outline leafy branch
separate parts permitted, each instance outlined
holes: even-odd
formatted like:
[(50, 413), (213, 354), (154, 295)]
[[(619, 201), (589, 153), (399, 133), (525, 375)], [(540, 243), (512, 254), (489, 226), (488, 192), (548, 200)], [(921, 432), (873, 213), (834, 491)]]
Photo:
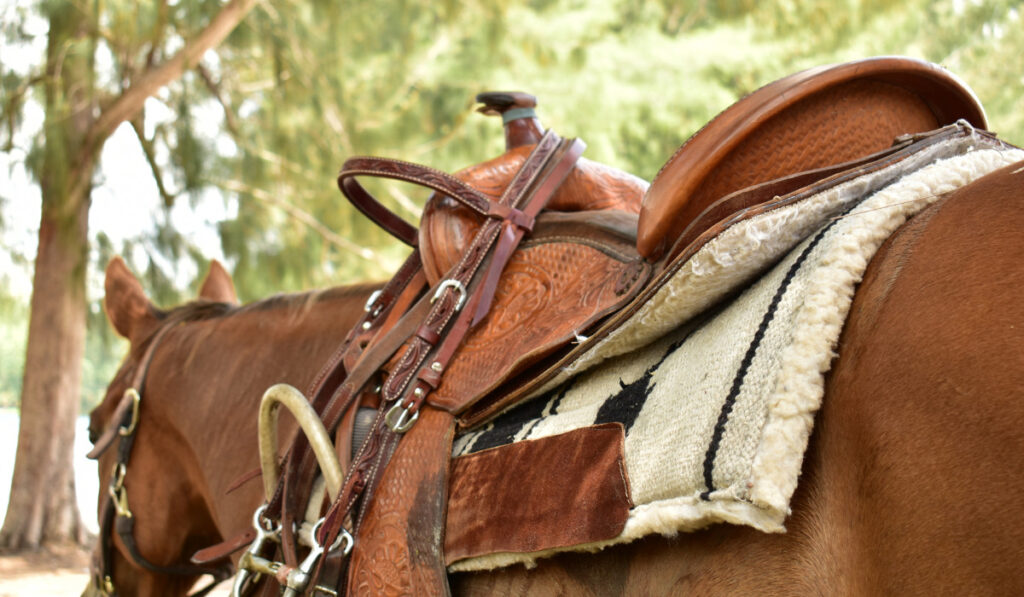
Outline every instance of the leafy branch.
[(154, 144), (153, 140), (146, 138), (143, 128), (143, 119), (140, 113), (140, 117), (131, 119), (130, 123), (139, 141), (151, 170), (159, 192), (165, 206), (170, 207), (174, 203), (176, 196), (168, 191), (163, 181), (162, 171), (156, 160)]
[(245, 194), (263, 203), (276, 207), (291, 217), (302, 223), (318, 234), (327, 242), (346, 252), (352, 253), (368, 261), (376, 263), (380, 258), (376, 253), (368, 248), (361, 246), (339, 235), (317, 219), (310, 213), (293, 204), (271, 194), (236, 180), (223, 180), (216, 183), (220, 187), (227, 190)]

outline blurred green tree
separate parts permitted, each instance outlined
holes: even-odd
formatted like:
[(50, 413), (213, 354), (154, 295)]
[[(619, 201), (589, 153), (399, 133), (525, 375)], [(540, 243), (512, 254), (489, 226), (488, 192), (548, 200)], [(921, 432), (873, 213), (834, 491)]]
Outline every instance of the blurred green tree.
[[(25, 96), (38, 88), (45, 113), (43, 132), (26, 160), (41, 189), (42, 205), (21, 398), (21, 421), (9, 506), (0, 535), (0, 547), (14, 549), (35, 548), (45, 541), (85, 540), (75, 497), (72, 455), (75, 419), (78, 415), (86, 325), (86, 272), (88, 264), (88, 209), (98, 157), (106, 140), (122, 122), (140, 117), (145, 100), (192, 68), (207, 50), (218, 45), (250, 9), (255, 0), (231, 0), (222, 6), (205, 2), (159, 3), (109, 2), (101, 3), (49, 0), (34, 7), (48, 22), (45, 62), (40, 72), (23, 79), (9, 73), (3, 79), (3, 119), (13, 140)], [(101, 51), (112, 60), (113, 67), (106, 73), (96, 67)], [(4, 29), (18, 31), (17, 22)]]
[[(758, 86), (805, 67), (881, 54), (906, 54), (942, 64), (968, 81), (986, 106), (993, 129), (1012, 141), (1024, 141), (1024, 79), (1015, 65), (1024, 49), (1019, 0), (912, 0), (902, 3), (865, 0), (760, 3), (749, 0), (470, 0), (282, 0), (259, 3), (215, 53), (191, 62), (147, 104), (125, 117), (138, 138), (164, 206), (154, 213), (155, 233), (141, 233), (120, 247), (101, 234), (93, 244), (93, 258), (103, 264), (113, 253), (133, 253), (156, 303), (173, 304), (186, 296), (175, 265), (193, 261), (202, 269), (208, 257), (170, 223), (170, 204), (220, 202), (230, 215), (218, 224), (221, 244), (243, 301), (278, 292), (387, 276), (407, 251), (347, 206), (334, 185), (334, 175), (347, 157), (372, 152), (453, 170), (499, 154), (502, 144), (499, 122), (471, 114), (473, 95), (488, 89), (520, 89), (538, 95), (542, 121), (564, 135), (584, 137), (588, 144), (587, 156), (651, 178), (675, 149), (716, 113)], [(50, 192), (83, 168), (75, 165), (77, 136), (54, 137), (66, 160), (48, 160), (51, 132), (72, 121), (94, 127), (117, 97), (139, 87), (148, 72), (163, 65), (220, 11), (239, 4), (196, 0), (144, 3), (110, 0), (100, 3), (44, 1), (39, 6), (51, 24), (50, 37), (67, 27), (53, 51), (60, 64), (76, 68), (0, 77), (2, 120), (7, 131), (18, 129), (20, 107), (31, 97), (72, 117), (50, 119), (26, 161)], [(85, 373), (90, 396), (104, 385), (116, 363), (116, 349), (102, 337), (102, 311), (89, 308), (89, 350), (97, 355)], [(415, 221), (425, 193), (397, 183), (372, 188), (394, 210)], [(82, 224), (82, 201), (59, 200), (43, 219)], [(64, 252), (81, 256), (84, 232), (64, 223), (63, 234), (79, 238)], [(9, 41), (25, 34), (14, 19), (2, 31)], [(86, 165), (93, 165), (103, 136), (85, 137), (92, 144)], [(65, 276), (81, 288), (81, 262)], [(82, 99), (66, 91), (75, 80), (88, 92)], [(72, 311), (87, 311), (78, 298)], [(73, 324), (83, 329), (85, 314)]]

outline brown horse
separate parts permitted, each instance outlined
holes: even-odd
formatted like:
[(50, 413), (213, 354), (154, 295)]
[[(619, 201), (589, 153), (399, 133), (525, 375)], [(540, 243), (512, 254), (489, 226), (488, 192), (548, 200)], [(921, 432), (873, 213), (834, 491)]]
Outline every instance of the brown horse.
[(721, 525), (671, 538), (656, 536), (593, 554), (559, 555), (528, 571), (520, 567), (452, 577), (453, 593), (467, 595), (525, 594), (634, 595), (1019, 595), (1024, 593), (1024, 507), (1013, 496), (1024, 489), (1024, 245), (1024, 161), (988, 175), (918, 214), (888, 239), (870, 263), (853, 301), (827, 385), (784, 534), (766, 534), (744, 527)]
[[(281, 295), (238, 308), (231, 279), (217, 263), (213, 265), (200, 293), (200, 300), (165, 312), (154, 307), (122, 260), (114, 259), (107, 268), (105, 309), (117, 332), (132, 343), (128, 356), (110, 385), (105, 399), (90, 415), (90, 435), (94, 438), (105, 429), (148, 348), (163, 326), (172, 326), (152, 353), (144, 386), (137, 389), (142, 396), (134, 444), (124, 479), (128, 503), (135, 521), (133, 535), (140, 555), (157, 566), (185, 566), (192, 553), (250, 526), (253, 508), (262, 498), (260, 483), (248, 483), (229, 493), (231, 483), (257, 468), (256, 409), (266, 386), (283, 381), (305, 388), (357, 319), (375, 285), (357, 285), (295, 295)], [(198, 577), (162, 574), (143, 569), (134, 562), (121, 539), (115, 535), (111, 580), (119, 595), (184, 595)], [(100, 514), (101, 520), (116, 451), (113, 446), (100, 457)], [(295, 431), (293, 423), (283, 416), (281, 434), (286, 438)]]
[[(1024, 333), (1024, 267), (1024, 162), (995, 172), (947, 196), (900, 228), (873, 258), (856, 295), (832, 366), (785, 534), (765, 534), (746, 527), (720, 525), (670, 538), (654, 536), (592, 554), (565, 554), (542, 560), (534, 570), (516, 566), (496, 571), (451, 575), (453, 593), (470, 595), (519, 594), (641, 595), (662, 594), (854, 594), (1024, 594), (1024, 508), (1013, 497), (1024, 490)], [(304, 389), (337, 344), (370, 288), (361, 287), (272, 299), (241, 308), (195, 304), (179, 308), (205, 312), (174, 329), (155, 353), (145, 390), (135, 449), (126, 479), (140, 551), (156, 563), (184, 562), (194, 550), (250, 528), (250, 516), (262, 498), (258, 482), (228, 493), (231, 482), (256, 467), (255, 428), (258, 397), (269, 384), (284, 381)], [(104, 401), (92, 414), (92, 430), (103, 429), (147, 344), (166, 316), (154, 310), (123, 264), (115, 260), (107, 270), (107, 312), (118, 331), (132, 341), (132, 350)], [(113, 570), (120, 594), (182, 595), (193, 580), (168, 579), (139, 569), (120, 556)]]

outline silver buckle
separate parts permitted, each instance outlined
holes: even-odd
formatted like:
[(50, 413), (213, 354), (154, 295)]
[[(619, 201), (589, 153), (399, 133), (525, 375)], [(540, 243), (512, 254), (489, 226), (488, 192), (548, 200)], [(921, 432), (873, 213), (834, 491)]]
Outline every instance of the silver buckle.
[[(368, 298), (364, 306), (364, 312), (370, 313), (375, 306), (376, 302), (382, 294), (382, 290), (374, 290)], [(375, 310), (372, 312), (371, 317), (376, 317), (380, 312), (381, 309), (378, 305)]]
[(431, 300), (431, 304), (437, 301), (442, 296), (443, 292), (446, 288), (452, 288), (459, 292), (459, 297), (456, 304), (455, 311), (461, 310), (461, 309), (465, 302), (467, 294), (467, 292), (464, 286), (460, 281), (453, 279), (446, 279), (438, 286)]
[(409, 407), (403, 406), (402, 401), (399, 401), (386, 413), (384, 421), (393, 432), (401, 434), (407, 432), (416, 422), (419, 414), (418, 410), (412, 413), (411, 418), (409, 415)]

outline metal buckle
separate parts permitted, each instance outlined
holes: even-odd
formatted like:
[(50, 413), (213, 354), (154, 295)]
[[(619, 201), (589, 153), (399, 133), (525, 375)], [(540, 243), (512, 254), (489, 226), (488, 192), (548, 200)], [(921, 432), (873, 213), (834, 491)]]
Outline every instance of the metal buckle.
[(446, 288), (452, 288), (459, 292), (459, 297), (456, 304), (455, 311), (461, 310), (461, 309), (465, 302), (467, 294), (466, 288), (464, 286), (460, 281), (453, 279), (446, 279), (438, 286), (431, 300), (431, 304), (437, 301), (442, 295)]
[(391, 430), (396, 433), (404, 433), (411, 429), (417, 420), (419, 414), (418, 410), (409, 415), (409, 406), (403, 406), (402, 401), (399, 401), (386, 413), (384, 421)]
[(130, 518), (133, 516), (128, 504), (127, 497), (127, 493), (124, 486), (124, 481), (126, 474), (126, 465), (123, 463), (118, 463), (114, 465), (112, 472), (111, 482), (108, 488), (108, 492), (111, 497), (118, 516), (126, 518)]
[[(368, 298), (364, 306), (364, 312), (370, 313), (379, 297), (382, 295), (382, 290), (374, 290)], [(378, 305), (375, 310), (372, 312), (371, 317), (375, 317), (379, 314), (381, 309)]]
[(125, 390), (123, 397), (130, 397), (132, 401), (131, 412), (131, 417), (128, 426), (126, 427), (122, 425), (118, 432), (122, 437), (127, 437), (133, 434), (139, 419), (140, 396), (138, 392), (135, 388), (131, 387)]

